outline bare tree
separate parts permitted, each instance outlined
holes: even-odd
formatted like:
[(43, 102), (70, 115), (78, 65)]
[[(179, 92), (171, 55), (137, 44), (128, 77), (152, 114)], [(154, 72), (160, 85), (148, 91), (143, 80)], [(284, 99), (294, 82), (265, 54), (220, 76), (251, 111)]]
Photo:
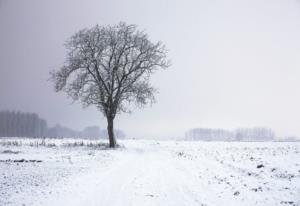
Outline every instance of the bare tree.
[(149, 79), (155, 70), (162, 68), (166, 68), (170, 65), (167, 59), (165, 46), (160, 42), (154, 43), (150, 41), (147, 35), (143, 31), (138, 31), (136, 25), (128, 25), (122, 22), (117, 25), (111, 26), (101, 26), (97, 25), (89, 29), (84, 29), (76, 33), (67, 41), (66, 46), (68, 52), (65, 64), (57, 71), (52, 71), (51, 76), (54, 83), (56, 91), (64, 91), (75, 101), (81, 101), (84, 106), (95, 105), (105, 116), (107, 120), (107, 128), (109, 139), (110, 147), (116, 147), (116, 142), (113, 127), (114, 117), (121, 112), (129, 112), (129, 107), (130, 103), (134, 103), (138, 106), (142, 106), (153, 102), (155, 89), (150, 84)]

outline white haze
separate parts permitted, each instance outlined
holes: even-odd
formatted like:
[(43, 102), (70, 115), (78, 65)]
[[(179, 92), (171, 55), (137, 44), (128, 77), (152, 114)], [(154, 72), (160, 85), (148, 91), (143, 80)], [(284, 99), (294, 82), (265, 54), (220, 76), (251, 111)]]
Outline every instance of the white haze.
[(52, 125), (57, 122), (75, 129), (81, 129), (89, 125), (99, 125), (104, 129), (106, 122), (102, 115), (93, 108), (83, 110), (79, 104), (74, 104), (62, 93), (54, 93), (51, 82), (47, 81), (49, 71), (61, 67), (65, 56), (64, 41), (77, 30), (95, 25), (115, 24), (121, 21), (134, 24), (149, 34), (152, 40), (160, 40), (166, 44), (172, 64), (169, 69), (159, 72), (153, 78), (153, 84), (159, 88), (156, 104), (143, 110), (135, 109), (131, 115), (124, 114), (117, 118), (116, 125), (130, 137), (181, 137), (186, 130), (196, 127), (206, 127), (230, 129), (241, 127), (263, 126), (273, 128), (278, 136), (295, 135), (300, 136), (300, 90), (300, 0), (248, 0), (217, 1), (201, 0), (188, 1), (160, 0), (145, 1), (135, 0), (123, 1), (119, 0), (95, 1), (48, 1), (30, 0), (26, 1), (2, 0), (0, 4), (0, 63), (0, 110), (11, 109), (37, 113)]

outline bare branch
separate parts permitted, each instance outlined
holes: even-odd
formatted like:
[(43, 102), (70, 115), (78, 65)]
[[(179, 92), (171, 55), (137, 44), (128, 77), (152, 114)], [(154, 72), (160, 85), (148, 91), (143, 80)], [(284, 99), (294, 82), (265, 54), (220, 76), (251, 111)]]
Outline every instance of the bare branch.
[(154, 96), (155, 90), (150, 84), (150, 77), (153, 72), (160, 68), (164, 69), (170, 66), (167, 56), (167, 52), (162, 42), (152, 43), (144, 32), (138, 31), (135, 25), (128, 25), (122, 22), (117, 25), (109, 26), (101, 26), (97, 25), (89, 29), (83, 29), (73, 35), (66, 43), (66, 47), (68, 51), (66, 62), (59, 70), (51, 72), (51, 77), (55, 86), (55, 91), (64, 91), (75, 101), (81, 101), (84, 106), (95, 105), (102, 111), (105, 116), (114, 118), (118, 112), (129, 112), (127, 106), (133, 103), (142, 106), (154, 102)]

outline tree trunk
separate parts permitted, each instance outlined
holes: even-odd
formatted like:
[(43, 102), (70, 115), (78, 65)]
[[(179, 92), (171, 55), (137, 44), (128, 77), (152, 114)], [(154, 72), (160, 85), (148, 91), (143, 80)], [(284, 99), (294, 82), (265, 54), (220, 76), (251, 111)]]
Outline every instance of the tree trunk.
[(109, 145), (111, 148), (115, 148), (116, 146), (116, 140), (114, 135), (113, 120), (115, 119), (108, 117), (107, 118), (107, 124), (108, 122), (107, 128), (109, 140)]

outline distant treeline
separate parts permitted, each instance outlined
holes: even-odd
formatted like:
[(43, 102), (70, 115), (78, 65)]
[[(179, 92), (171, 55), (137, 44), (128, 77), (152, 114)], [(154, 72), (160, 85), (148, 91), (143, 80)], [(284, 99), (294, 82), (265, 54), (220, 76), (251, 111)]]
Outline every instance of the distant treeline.
[(233, 131), (221, 129), (201, 128), (197, 128), (189, 130), (186, 134), (185, 137), (186, 140), (192, 140), (213, 141), (273, 141), (275, 138), (275, 133), (272, 129), (260, 127), (256, 127), (254, 128), (240, 128)]
[[(102, 130), (97, 126), (93, 126), (87, 127), (82, 131), (78, 131), (65, 127), (61, 126), (57, 124), (56, 126), (52, 127), (48, 127), (47, 121), (41, 118), (35, 113), (29, 113), (10, 111), (0, 111), (0, 137), (37, 137), (60, 138), (106, 138), (107, 134), (106, 130)], [(121, 139), (125, 138), (125, 134), (120, 130), (115, 130), (115, 134), (117, 138)]]
[(47, 123), (44, 119), (38, 118), (40, 117), (36, 114), (32, 113), (28, 113), (9, 111), (1, 111), (0, 114), (0, 136), (3, 137), (38, 137), (46, 135), (47, 131)]
[[(96, 126), (90, 126), (85, 128), (81, 131), (74, 130), (67, 127), (62, 126), (58, 124), (56, 126), (49, 128), (46, 135), (47, 137), (62, 138), (87, 138), (91, 139), (100, 138), (107, 138), (107, 130), (101, 130), (100, 127)], [(115, 134), (116, 138), (120, 139), (124, 139), (125, 138), (125, 134), (123, 131), (116, 129), (115, 130)]]

